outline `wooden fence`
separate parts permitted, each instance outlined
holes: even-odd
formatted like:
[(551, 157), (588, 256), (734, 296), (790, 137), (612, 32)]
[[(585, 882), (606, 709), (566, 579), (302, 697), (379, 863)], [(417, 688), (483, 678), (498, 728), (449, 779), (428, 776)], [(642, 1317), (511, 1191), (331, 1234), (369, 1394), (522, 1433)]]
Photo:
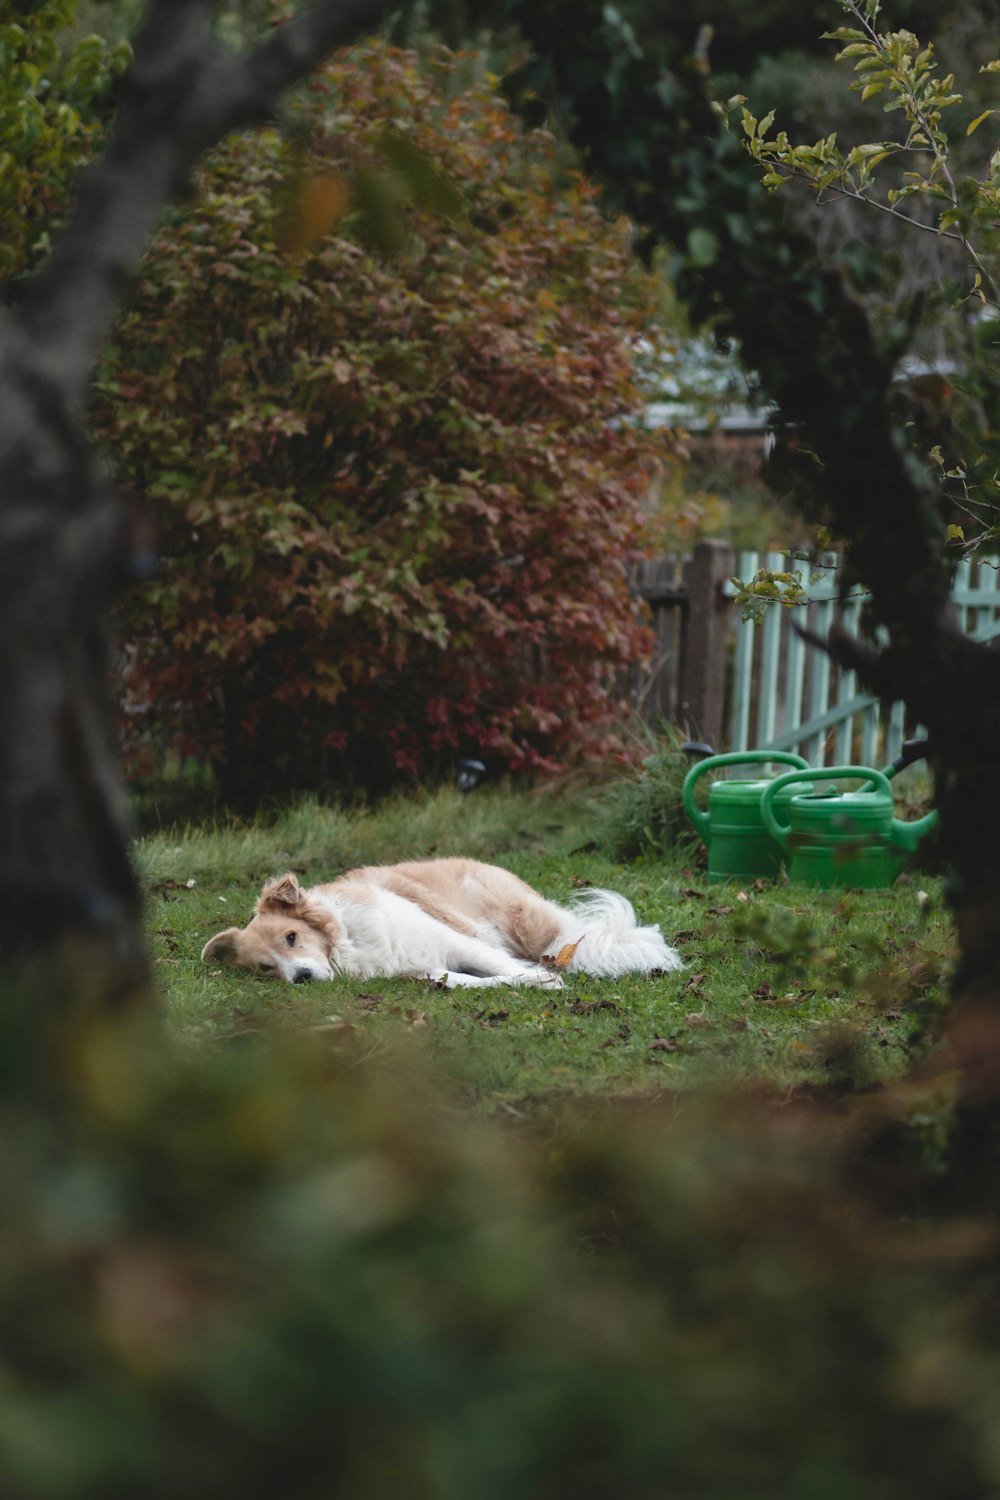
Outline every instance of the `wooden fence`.
[[(919, 728), (905, 723), (903, 704), (884, 705), (859, 690), (853, 673), (841, 670), (823, 653), (808, 647), (793, 627), (798, 623), (822, 638), (836, 621), (852, 634), (859, 633), (863, 597), (838, 598), (835, 554), (822, 557), (815, 577), (806, 565), (779, 553), (735, 552), (723, 541), (700, 542), (689, 560), (666, 559), (640, 565), (632, 587), (649, 604), (657, 645), (649, 668), (635, 695), (646, 720), (680, 724), (690, 736), (727, 749), (767, 748), (797, 750), (813, 764), (879, 763), (894, 757), (905, 734)], [(952, 596), (962, 624), (973, 639), (1000, 638), (1000, 569), (989, 563), (962, 561), (956, 573)], [(800, 568), (810, 603), (793, 609), (771, 606), (760, 626), (742, 622), (733, 601), (732, 574), (747, 580), (762, 566), (778, 572)]]
[(665, 721), (683, 725), (692, 736), (718, 743), (722, 736), (726, 703), (727, 662), (731, 653), (732, 604), (725, 592), (734, 569), (735, 554), (728, 543), (712, 540), (699, 543), (690, 558), (666, 558), (638, 563), (631, 580), (634, 592), (649, 605), (655, 641), (653, 656), (634, 687), (634, 699), (643, 717), (650, 723)]

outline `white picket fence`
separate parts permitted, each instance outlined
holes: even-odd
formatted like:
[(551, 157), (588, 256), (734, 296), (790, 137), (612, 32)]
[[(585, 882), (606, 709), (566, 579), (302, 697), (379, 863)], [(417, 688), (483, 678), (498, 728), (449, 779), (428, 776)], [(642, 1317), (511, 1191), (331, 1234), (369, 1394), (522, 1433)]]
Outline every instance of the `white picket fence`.
[[(906, 734), (919, 733), (919, 726), (907, 725), (901, 702), (883, 709), (877, 699), (859, 691), (854, 672), (840, 670), (825, 654), (806, 645), (794, 628), (795, 622), (823, 638), (836, 620), (850, 633), (858, 634), (863, 601), (860, 596), (837, 600), (836, 554), (826, 554), (819, 560), (819, 577), (813, 580), (807, 564), (780, 553), (740, 552), (737, 557), (736, 576), (747, 581), (762, 567), (778, 572), (800, 569), (810, 604), (791, 608), (770, 606), (760, 626), (749, 622), (737, 624), (728, 743), (730, 750), (757, 748), (797, 751), (813, 765), (880, 764), (895, 758)], [(964, 629), (973, 639), (986, 640), (1000, 636), (1000, 570), (995, 563), (962, 561), (958, 566), (952, 595)]]

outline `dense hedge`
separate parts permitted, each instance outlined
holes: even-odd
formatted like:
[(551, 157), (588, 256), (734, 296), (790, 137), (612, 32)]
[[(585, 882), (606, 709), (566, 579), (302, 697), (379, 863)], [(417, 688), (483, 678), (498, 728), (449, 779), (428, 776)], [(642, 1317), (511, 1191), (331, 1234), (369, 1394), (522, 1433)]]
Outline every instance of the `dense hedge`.
[(203, 170), (194, 200), (174, 213), (155, 244), (101, 374), (94, 423), (129, 489), (153, 503), (163, 522), (163, 574), (129, 600), (122, 619), (131, 659), (129, 682), (133, 750), (152, 726), (167, 743), (216, 762), (228, 787), (251, 791), (257, 778), (308, 783), (347, 771), (373, 782), (459, 752), (485, 754), (514, 769), (544, 765), (572, 750), (608, 748), (616, 670), (644, 653), (647, 641), (622, 579), (657, 450), (626, 421), (637, 409), (636, 352), (652, 311), (656, 284), (633, 266), (624, 225), (605, 221), (591, 187), (563, 168), (548, 136), (520, 131), (486, 81), (460, 83), (461, 60), (445, 55), (423, 69), (412, 55), (373, 44), (335, 62), (307, 91), (290, 145), (275, 129), (231, 138)]

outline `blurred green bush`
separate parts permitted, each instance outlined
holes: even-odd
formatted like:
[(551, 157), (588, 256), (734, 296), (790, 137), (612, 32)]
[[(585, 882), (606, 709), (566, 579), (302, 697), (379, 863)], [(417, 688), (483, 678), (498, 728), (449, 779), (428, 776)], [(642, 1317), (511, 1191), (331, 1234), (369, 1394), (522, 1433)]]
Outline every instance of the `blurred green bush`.
[(136, 1047), (105, 1023), (66, 1039), (76, 1103), (42, 1107), (7, 1074), (0, 1145), (0, 1493), (8, 1500), (424, 1497), (447, 1500), (605, 1496), (820, 1500), (988, 1496), (1000, 1487), (1000, 1411), (993, 1227), (980, 1220), (895, 1222), (848, 1179), (859, 1130), (817, 1109), (752, 1097), (684, 1103), (664, 1097), (513, 1130), (470, 1123), (423, 1073), (419, 1046), (363, 1068), (343, 1026), (303, 1033), (292, 1046), (235, 1040), (180, 1058)]

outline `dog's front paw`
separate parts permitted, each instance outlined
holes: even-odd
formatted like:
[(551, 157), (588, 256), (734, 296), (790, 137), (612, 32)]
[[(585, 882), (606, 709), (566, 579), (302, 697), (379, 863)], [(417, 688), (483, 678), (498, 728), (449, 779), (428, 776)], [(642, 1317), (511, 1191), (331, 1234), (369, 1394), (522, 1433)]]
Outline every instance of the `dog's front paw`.
[(564, 982), (560, 974), (541, 965), (520, 975), (520, 983), (552, 990), (563, 990)]

